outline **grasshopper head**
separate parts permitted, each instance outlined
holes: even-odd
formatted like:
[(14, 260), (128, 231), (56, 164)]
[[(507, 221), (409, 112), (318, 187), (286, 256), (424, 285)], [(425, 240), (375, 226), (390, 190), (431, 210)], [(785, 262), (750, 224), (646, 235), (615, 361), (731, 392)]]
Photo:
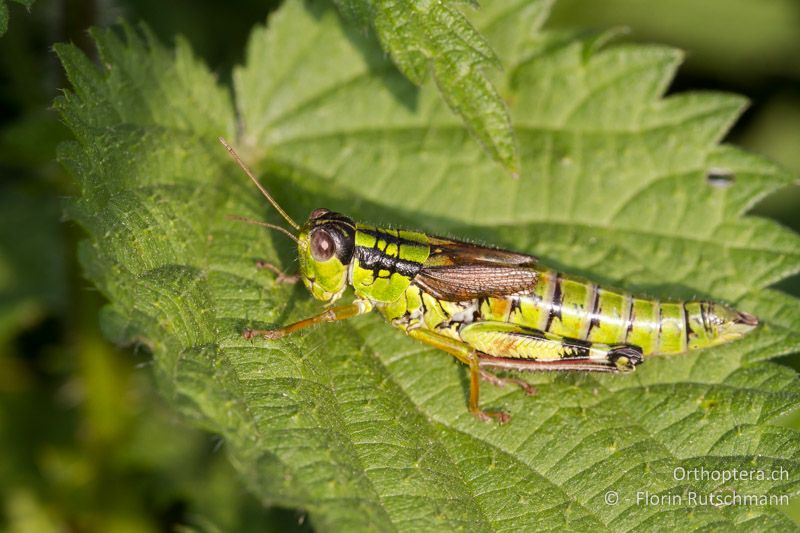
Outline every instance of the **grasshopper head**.
[(298, 252), (301, 279), (314, 297), (325, 302), (331, 302), (339, 298), (347, 285), (349, 268), (352, 260), (355, 244), (355, 225), (352, 220), (343, 215), (322, 208), (313, 210), (298, 235)]
[(314, 297), (325, 302), (333, 302), (341, 296), (348, 282), (348, 273), (355, 246), (355, 223), (343, 215), (321, 208), (313, 210), (302, 227), (296, 223), (261, 184), (250, 169), (246, 166), (237, 153), (221, 136), (220, 141), (232, 157), (275, 209), (297, 233), (296, 237), (290, 230), (276, 225), (235, 216), (228, 217), (279, 231), (297, 242), (301, 276), (304, 283)]

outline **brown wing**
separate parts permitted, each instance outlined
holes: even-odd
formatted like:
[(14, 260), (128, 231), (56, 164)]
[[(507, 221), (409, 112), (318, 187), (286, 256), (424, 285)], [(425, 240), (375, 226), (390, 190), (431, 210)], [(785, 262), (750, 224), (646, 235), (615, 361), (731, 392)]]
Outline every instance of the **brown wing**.
[(471, 264), (477, 262), (493, 264), (514, 265), (535, 265), (538, 261), (537, 257), (492, 247), (487, 247), (465, 242), (445, 239), (438, 237), (429, 237), (429, 242), (431, 249), (429, 258), (424, 266), (444, 266), (458, 264)]
[(537, 259), (532, 256), (504, 250), (438, 238), (430, 238), (431, 251), (430, 256), (414, 279), (416, 284), (437, 298), (447, 301), (463, 301), (481, 297), (500, 296), (529, 292), (535, 287), (538, 277), (535, 267)]

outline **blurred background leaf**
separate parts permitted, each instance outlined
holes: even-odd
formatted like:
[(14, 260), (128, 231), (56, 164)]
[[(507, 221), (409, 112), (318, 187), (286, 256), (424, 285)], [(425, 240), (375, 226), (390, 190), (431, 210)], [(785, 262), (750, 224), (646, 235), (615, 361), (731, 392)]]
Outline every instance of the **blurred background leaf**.
[[(101, 301), (77, 271), (73, 251), (80, 232), (60, 222), (60, 197), (75, 194), (55, 161), (55, 146), (68, 135), (48, 106), (65, 82), (50, 48), (54, 42), (71, 41), (93, 54), (85, 32), (90, 25), (106, 26), (123, 17), (130, 21), (145, 20), (165, 44), (181, 33), (224, 82), (235, 64), (242, 62), (250, 30), (276, 8), (280, 1), (243, 0), (220, 15), (220, 3), (209, 0), (177, 0), (167, 5), (157, 0), (38, 0), (28, 9), (16, 2), (1, 2), (0, 13), (9, 13), (11, 22), (0, 42), (0, 184), (3, 197), (0, 238), (0, 337), (0, 527), (18, 531), (77, 530), (163, 530), (189, 524), (201, 530), (266, 529), (298, 525), (303, 513), (279, 510), (265, 511), (241, 489), (216, 442), (178, 423), (155, 394), (149, 370), (138, 366), (150, 358), (143, 349), (125, 350), (112, 349), (98, 332), (97, 314)], [(688, 56), (673, 85), (673, 90), (714, 88), (747, 95), (753, 104), (729, 135), (731, 141), (775, 159), (798, 175), (800, 171), (800, 83), (798, 3), (793, 0), (707, 0), (665, 0), (661, 2), (559, 0), (547, 27), (604, 29), (628, 25), (632, 42), (662, 42), (685, 49)], [(800, 230), (799, 188), (791, 186), (761, 202), (754, 210)], [(20, 238), (48, 246), (38, 259)], [(796, 276), (780, 285), (795, 295), (800, 294)], [(800, 519), (800, 506), (794, 502), (789, 514)], [(790, 417), (784, 423), (798, 429), (800, 420)], [(798, 368), (796, 355), (783, 361)]]
[[(9, 20), (9, 8), (6, 0), (0, 0), (0, 38), (4, 35), (8, 28)], [(28, 9), (33, 5), (34, 0), (10, 0), (24, 6)]]
[(682, 76), (701, 76), (706, 79), (715, 78), (721, 83), (740, 83), (760, 85), (777, 76), (796, 79), (800, 76), (800, 63), (797, 59), (797, 52), (800, 48), (800, 4), (794, 0), (771, 0), (762, 2), (750, 0), (672, 0), (657, 2), (644, 2), (637, 0), (605, 0), (601, 3), (582, 0), (560, 0), (555, 4), (549, 24), (554, 27), (606, 28), (624, 25), (630, 28), (630, 39), (638, 41), (646, 40), (677, 46), (687, 51), (687, 59)]

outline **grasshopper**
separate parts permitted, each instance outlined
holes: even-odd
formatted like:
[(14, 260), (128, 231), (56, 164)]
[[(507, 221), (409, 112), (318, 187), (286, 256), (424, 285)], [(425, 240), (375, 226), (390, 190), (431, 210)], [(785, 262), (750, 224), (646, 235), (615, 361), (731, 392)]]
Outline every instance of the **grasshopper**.
[(247, 219), (236, 218), (283, 232), (296, 242), (300, 275), (288, 277), (271, 264), (260, 264), (278, 274), (281, 281), (302, 281), (313, 297), (329, 305), (339, 300), (348, 285), (354, 289), (354, 302), (330, 307), (318, 315), (275, 329), (247, 329), (242, 333), (245, 338), (277, 339), (319, 323), (344, 320), (376, 310), (393, 326), (413, 338), (448, 353), (470, 368), (469, 411), (480, 420), (506, 422), (511, 418), (506, 412), (481, 410), (479, 403), (480, 379), (497, 385), (516, 384), (532, 395), (534, 388), (523, 380), (498, 377), (493, 371), (524, 371), (559, 370), (617, 372), (633, 371), (649, 355), (682, 353), (736, 340), (759, 325), (756, 316), (710, 301), (661, 301), (637, 296), (547, 269), (534, 256), (406, 230), (383, 228), (356, 222), (344, 215), (322, 208), (314, 209), (301, 227), (282, 209), (223, 138), (220, 142), (296, 234), (283, 227)]

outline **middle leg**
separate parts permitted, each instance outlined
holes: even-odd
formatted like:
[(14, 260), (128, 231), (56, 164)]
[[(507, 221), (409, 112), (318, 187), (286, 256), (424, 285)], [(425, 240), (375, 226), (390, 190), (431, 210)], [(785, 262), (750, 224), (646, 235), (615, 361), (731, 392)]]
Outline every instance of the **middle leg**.
[(480, 378), (496, 386), (501, 387), (512, 385), (520, 387), (526, 395), (532, 396), (537, 394), (537, 388), (524, 380), (517, 378), (499, 376), (481, 367), (480, 370)]
[(502, 424), (508, 421), (510, 417), (507, 413), (500, 411), (483, 411), (479, 406), (480, 382), (482, 371), (479, 365), (479, 355), (477, 351), (465, 343), (425, 329), (418, 328), (408, 331), (409, 336), (450, 354), (463, 363), (469, 366), (470, 374), (470, 384), (469, 407), (470, 412), (479, 419), (483, 421), (495, 420)]

